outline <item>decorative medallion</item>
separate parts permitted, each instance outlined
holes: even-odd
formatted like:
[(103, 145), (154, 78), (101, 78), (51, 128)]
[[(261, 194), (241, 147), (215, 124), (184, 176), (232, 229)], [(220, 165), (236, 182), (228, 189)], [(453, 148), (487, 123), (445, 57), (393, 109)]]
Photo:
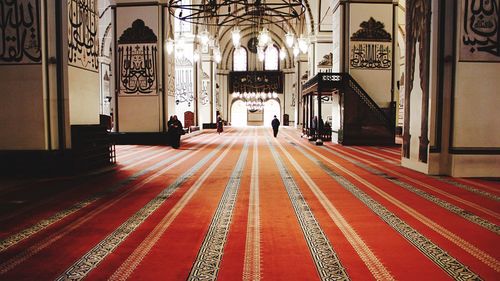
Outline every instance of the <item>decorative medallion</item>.
[(248, 41), (247, 46), (248, 50), (253, 53), (257, 53), (258, 41), (257, 37), (253, 37)]
[(392, 39), (390, 34), (386, 31), (383, 22), (377, 21), (372, 17), (367, 21), (365, 21), (360, 24), (361, 29), (360, 29), (351, 36), (351, 41), (362, 41), (391, 42)]

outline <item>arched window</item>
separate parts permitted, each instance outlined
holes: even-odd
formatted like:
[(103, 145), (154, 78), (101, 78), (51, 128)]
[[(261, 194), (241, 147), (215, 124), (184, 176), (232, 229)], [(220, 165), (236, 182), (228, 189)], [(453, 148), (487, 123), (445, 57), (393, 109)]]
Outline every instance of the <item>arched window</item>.
[(279, 70), (279, 51), (277, 47), (273, 45), (266, 48), (265, 54), (264, 69), (267, 70)]
[(247, 71), (247, 52), (245, 48), (239, 47), (241, 48), (236, 48), (233, 53), (233, 70), (236, 71)]

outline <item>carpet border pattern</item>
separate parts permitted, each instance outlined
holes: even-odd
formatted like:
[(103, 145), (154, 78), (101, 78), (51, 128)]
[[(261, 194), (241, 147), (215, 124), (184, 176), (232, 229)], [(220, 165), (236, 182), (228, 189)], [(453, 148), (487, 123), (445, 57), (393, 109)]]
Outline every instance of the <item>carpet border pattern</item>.
[(81, 258), (70, 267), (60, 276), (55, 280), (81, 280), (87, 276), (104, 258), (112, 252), (143, 222), (157, 209), (189, 178), (206, 164), (226, 143), (222, 143), (178, 178), (142, 208), (98, 244), (89, 251)]
[(267, 141), (275, 161), (278, 167), (283, 182), (304, 235), (306, 241), (312, 256), (321, 280), (351, 280), (341, 263), (329, 240), (326, 236), (298, 187), (291, 174), (286, 167), (281, 157), (267, 137)]
[(422, 234), (413, 228), (370, 196), (358, 188), (344, 177), (336, 173), (326, 165), (315, 157), (305, 151), (301, 147), (297, 147), (298, 150), (315, 163), (343, 187), (351, 193), (362, 202), (390, 226), (399, 233), (413, 245), (417, 248), (432, 261), (456, 280), (481, 280), (481, 278), (467, 267), (438, 246)]
[(231, 175), (213, 218), (210, 224), (209, 228), (192, 268), (187, 280), (195, 281), (196, 280), (216, 280), (220, 266), (225, 246), (238, 193), (241, 179), (248, 153), (248, 142), (246, 141), (237, 163)]

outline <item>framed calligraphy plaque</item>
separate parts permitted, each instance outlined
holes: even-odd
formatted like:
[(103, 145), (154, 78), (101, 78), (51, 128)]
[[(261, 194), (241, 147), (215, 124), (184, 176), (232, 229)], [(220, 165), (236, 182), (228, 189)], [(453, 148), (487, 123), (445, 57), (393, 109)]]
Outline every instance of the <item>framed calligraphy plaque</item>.
[(460, 30), (459, 44), (459, 59), (462, 61), (473, 61), (496, 62), (500, 62), (500, 30), (499, 26), (500, 14), (499, 6), (500, 0), (462, 0), (461, 5), (459, 26)]

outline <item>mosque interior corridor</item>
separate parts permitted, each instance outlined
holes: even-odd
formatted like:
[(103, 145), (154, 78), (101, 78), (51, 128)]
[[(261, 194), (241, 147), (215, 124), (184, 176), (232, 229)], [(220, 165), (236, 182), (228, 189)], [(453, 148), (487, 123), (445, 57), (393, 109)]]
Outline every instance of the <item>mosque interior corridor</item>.
[(498, 181), (425, 175), (400, 166), (400, 146), (344, 146), (329, 143), (316, 147), (293, 128), (282, 128), (275, 139), (270, 128), (256, 127), (228, 128), (220, 135), (209, 129), (183, 138), (180, 150), (168, 146), (118, 145), (116, 169), (93, 175), (0, 182), (0, 280), (211, 280), (480, 280), (498, 280), (500, 268), (500, 203), (500, 185)]
[(500, 280), (500, 0), (48, 0), (0, 0), (0, 281), (39, 280), (291, 281), (374, 280)]

